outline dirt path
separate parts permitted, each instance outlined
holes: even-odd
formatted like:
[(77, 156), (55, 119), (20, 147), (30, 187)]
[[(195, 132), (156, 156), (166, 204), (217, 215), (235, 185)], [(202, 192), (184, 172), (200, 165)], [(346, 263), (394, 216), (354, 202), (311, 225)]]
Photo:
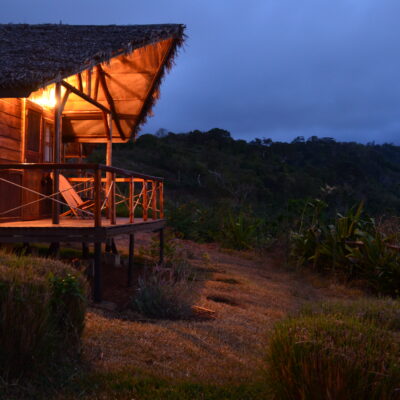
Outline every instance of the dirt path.
[(216, 245), (201, 245), (185, 241), (184, 245), (192, 255), (191, 262), (200, 268), (206, 268), (213, 271), (210, 279), (206, 281), (201, 289), (198, 305), (216, 311), (216, 319), (202, 322), (190, 321), (156, 321), (151, 323), (135, 322), (119, 319), (97, 310), (91, 310), (88, 315), (85, 336), (86, 357), (91, 360), (95, 368), (109, 371), (130, 368), (169, 378), (188, 378), (192, 380), (212, 382), (239, 382), (247, 380), (260, 370), (269, 329), (277, 321), (288, 313), (297, 309), (306, 302), (341, 296), (352, 296), (351, 292), (344, 288), (328, 286), (309, 276), (305, 278), (282, 268), (278, 259), (272, 255), (262, 260), (248, 254), (221, 251)]

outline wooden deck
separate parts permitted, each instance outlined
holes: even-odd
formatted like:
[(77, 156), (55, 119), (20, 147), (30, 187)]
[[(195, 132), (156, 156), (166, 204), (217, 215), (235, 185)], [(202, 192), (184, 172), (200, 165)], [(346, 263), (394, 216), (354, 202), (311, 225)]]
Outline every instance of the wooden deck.
[(118, 217), (115, 225), (112, 226), (109, 219), (103, 218), (101, 227), (95, 227), (93, 219), (76, 219), (68, 217), (60, 219), (59, 225), (52, 224), (52, 219), (44, 219), (28, 221), (16, 221), (0, 223), (0, 243), (33, 242), (103, 242), (107, 239), (122, 234), (133, 234), (137, 232), (150, 232), (159, 230), (164, 228), (165, 224), (165, 219), (149, 219), (145, 221), (141, 218), (136, 218), (134, 223), (130, 223), (128, 218)]

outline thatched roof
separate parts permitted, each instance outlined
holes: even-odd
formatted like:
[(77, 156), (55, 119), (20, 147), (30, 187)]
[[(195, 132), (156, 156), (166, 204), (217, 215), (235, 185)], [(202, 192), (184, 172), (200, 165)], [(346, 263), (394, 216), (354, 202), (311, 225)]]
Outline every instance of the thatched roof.
[[(172, 65), (175, 56), (184, 39), (184, 25), (177, 24), (110, 26), (47, 24), (36, 25), (18, 24), (0, 24), (0, 97), (28, 97), (31, 93), (48, 86), (57, 81), (66, 80), (77, 88), (76, 74), (89, 70), (94, 72), (89, 79), (92, 89), (96, 84), (95, 69), (91, 68), (101, 64), (106, 76), (109, 95), (115, 103), (117, 128), (112, 131), (116, 141), (125, 141), (134, 136), (145, 121), (158, 97), (159, 87), (166, 72)], [(108, 140), (100, 110), (73, 94), (68, 97), (63, 116), (63, 141), (68, 142), (102, 142)], [(96, 100), (103, 105), (109, 106), (107, 95), (99, 90)]]
[(37, 25), (17, 24), (0, 24), (0, 97), (27, 97), (30, 92), (54, 82), (55, 80), (75, 74), (91, 66), (106, 61), (119, 54), (129, 53), (138, 48), (170, 38), (176, 39), (176, 47), (182, 44), (184, 35), (184, 25), (177, 24), (109, 26), (84, 25), (44, 24)]

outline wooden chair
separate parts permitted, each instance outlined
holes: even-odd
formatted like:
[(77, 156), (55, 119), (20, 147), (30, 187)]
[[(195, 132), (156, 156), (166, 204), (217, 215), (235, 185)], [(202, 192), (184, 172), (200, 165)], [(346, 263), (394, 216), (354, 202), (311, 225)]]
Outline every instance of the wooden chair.
[[(94, 208), (94, 200), (89, 200), (83, 201), (72, 185), (64, 175), (59, 174), (59, 190), (65, 201), (71, 209), (59, 215), (64, 216), (73, 215), (78, 218), (93, 217), (93, 213), (86, 211)], [(54, 179), (53, 173), (51, 173), (51, 178)], [(84, 210), (85, 212), (80, 211)]]

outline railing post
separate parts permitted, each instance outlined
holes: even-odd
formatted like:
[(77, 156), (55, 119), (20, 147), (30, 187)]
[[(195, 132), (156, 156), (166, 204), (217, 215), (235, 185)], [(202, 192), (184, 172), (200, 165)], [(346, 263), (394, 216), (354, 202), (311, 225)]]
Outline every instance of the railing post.
[(147, 180), (144, 179), (143, 182), (143, 197), (142, 201), (143, 207), (143, 220), (146, 221), (147, 221), (148, 215), (148, 205), (147, 186)]
[[(58, 194), (54, 196), (55, 201), (52, 202), (52, 224), (59, 224), (60, 214), (60, 204), (57, 202), (61, 199), (60, 198)], [(59, 170), (53, 170), (53, 184), (52, 191), (53, 189), (53, 194), (59, 192)]]
[(102, 172), (100, 168), (96, 168), (94, 172), (94, 205), (95, 223), (95, 227), (101, 227), (101, 182)]
[(163, 183), (161, 180), (159, 183), (159, 218), (162, 219), (164, 218), (164, 205), (163, 188)]
[(102, 301), (102, 288), (103, 284), (102, 279), (102, 242), (94, 242), (94, 273), (93, 294), (94, 300), (97, 304)]
[(134, 223), (134, 178), (132, 177), (130, 177), (129, 188), (129, 219), (130, 223)]
[(153, 220), (157, 218), (157, 182), (154, 180), (152, 180), (152, 218)]
[(159, 264), (162, 266), (164, 263), (164, 230), (162, 227), (159, 232)]
[(134, 234), (129, 234), (129, 249), (128, 268), (128, 280), (127, 278), (128, 287), (130, 287), (132, 286), (132, 282), (134, 263)]
[(111, 211), (110, 220), (111, 225), (115, 225), (116, 223), (116, 203), (115, 199), (116, 187), (116, 175), (115, 173), (111, 173), (111, 182), (112, 186), (110, 196), (111, 196), (110, 200), (110, 207)]
[[(61, 85), (58, 81), (55, 85), (55, 95), (56, 103), (54, 111), (54, 154), (53, 159), (55, 163), (60, 163), (61, 159), (61, 119)], [(60, 199), (59, 193), (54, 196), (55, 201), (53, 201), (52, 206), (52, 224), (59, 224), (60, 205), (58, 202)], [(53, 194), (58, 193), (59, 191), (59, 169), (55, 169), (53, 172)]]
[[(113, 192), (115, 193), (114, 187), (111, 187), (111, 185), (115, 184), (114, 173), (107, 171), (106, 174), (106, 193), (109, 195), (107, 203), (108, 216), (111, 224), (115, 224), (113, 213)], [(106, 148), (106, 166), (112, 166), (112, 124), (113, 122), (111, 114), (108, 114), (107, 119), (108, 132), (105, 132), (108, 136)]]

